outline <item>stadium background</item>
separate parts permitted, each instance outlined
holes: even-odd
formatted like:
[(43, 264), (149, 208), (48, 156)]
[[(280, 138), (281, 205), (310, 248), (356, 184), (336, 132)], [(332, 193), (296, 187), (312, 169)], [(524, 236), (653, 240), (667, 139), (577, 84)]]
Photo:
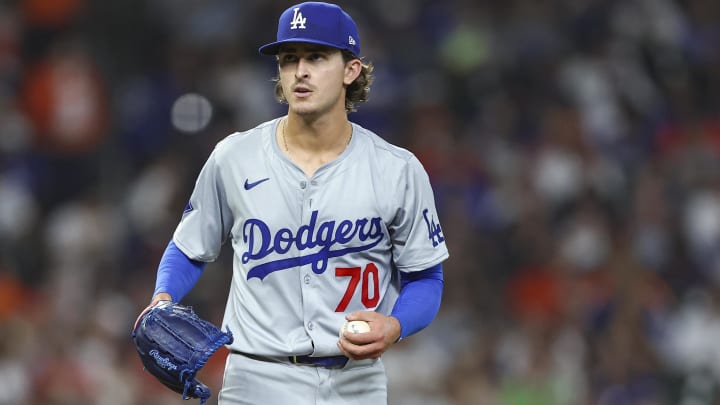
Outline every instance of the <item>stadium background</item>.
[[(720, 109), (720, 3), (715, 0), (394, 0), (340, 1), (359, 23), (365, 57), (377, 66), (371, 100), (350, 118), (416, 153), (430, 174), (451, 256), (445, 267), (446, 290), (439, 318), (426, 331), (396, 346), (385, 356), (390, 382), (390, 404), (452, 405), (709, 404), (720, 402)], [(199, 168), (218, 139), (283, 113), (272, 97), (273, 60), (257, 56), (256, 47), (274, 36), (276, 17), (290, 2), (257, 0), (15, 0), (0, 3), (0, 382), (0, 404), (109, 405), (180, 404), (179, 398), (144, 374), (129, 338), (130, 326), (151, 295), (156, 265), (182, 211)], [(227, 289), (230, 254), (211, 264), (186, 301), (204, 316), (219, 323)], [(216, 396), (223, 367), (222, 353), (201, 372)]]

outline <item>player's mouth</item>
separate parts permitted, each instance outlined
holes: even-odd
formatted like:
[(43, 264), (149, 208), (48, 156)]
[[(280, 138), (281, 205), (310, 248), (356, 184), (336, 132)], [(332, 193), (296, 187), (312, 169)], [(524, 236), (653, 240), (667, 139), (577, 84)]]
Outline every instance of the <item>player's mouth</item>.
[(300, 98), (304, 98), (309, 96), (313, 93), (312, 92), (309, 88), (302, 86), (297, 86), (293, 89), (293, 93), (296, 97)]

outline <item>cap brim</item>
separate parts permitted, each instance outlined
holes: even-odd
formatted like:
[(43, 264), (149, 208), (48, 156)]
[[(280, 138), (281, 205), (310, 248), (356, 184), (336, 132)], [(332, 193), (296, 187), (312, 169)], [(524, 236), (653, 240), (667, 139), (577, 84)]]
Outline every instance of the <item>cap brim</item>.
[(293, 43), (308, 43), (326, 46), (342, 50), (347, 50), (344, 48), (340, 48), (335, 44), (315, 39), (307, 38), (293, 38), (274, 42), (261, 46), (259, 49), (259, 53), (263, 55), (278, 55), (280, 47), (284, 44)]

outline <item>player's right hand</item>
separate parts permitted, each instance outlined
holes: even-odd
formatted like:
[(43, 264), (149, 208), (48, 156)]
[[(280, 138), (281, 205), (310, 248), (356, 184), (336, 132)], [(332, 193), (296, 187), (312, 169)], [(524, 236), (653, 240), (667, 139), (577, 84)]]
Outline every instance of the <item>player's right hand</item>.
[(351, 334), (345, 333), (338, 342), (338, 347), (344, 355), (353, 360), (372, 359), (379, 358), (391, 345), (397, 341), (401, 332), (401, 328), (398, 320), (392, 316), (388, 316), (372, 311), (356, 311), (346, 316), (346, 320), (350, 321), (355, 320), (362, 320), (368, 322), (371, 328), (371, 332), (356, 334)]

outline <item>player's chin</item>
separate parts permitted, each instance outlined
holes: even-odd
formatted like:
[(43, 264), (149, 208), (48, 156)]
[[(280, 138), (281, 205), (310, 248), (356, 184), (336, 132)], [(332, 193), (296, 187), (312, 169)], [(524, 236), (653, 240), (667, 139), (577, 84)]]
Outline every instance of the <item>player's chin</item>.
[(290, 110), (297, 115), (306, 117), (310, 117), (319, 115), (319, 109), (309, 103), (295, 103), (291, 105)]

